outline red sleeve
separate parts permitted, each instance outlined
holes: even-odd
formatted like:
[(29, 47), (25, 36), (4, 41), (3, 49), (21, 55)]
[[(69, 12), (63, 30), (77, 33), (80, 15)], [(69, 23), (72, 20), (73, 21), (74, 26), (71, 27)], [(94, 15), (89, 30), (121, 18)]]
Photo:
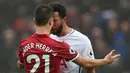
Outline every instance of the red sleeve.
[(57, 45), (59, 46), (55, 47), (57, 48), (57, 52), (58, 52), (57, 56), (59, 56), (63, 58), (67, 61), (71, 61), (75, 60), (78, 56), (78, 53), (70, 48), (70, 46), (64, 42), (61, 43)]
[(24, 62), (23, 59), (23, 55), (22, 54), (23, 50), (23, 46), (22, 42), (21, 42), (17, 52), (17, 56), (18, 60), (22, 63)]

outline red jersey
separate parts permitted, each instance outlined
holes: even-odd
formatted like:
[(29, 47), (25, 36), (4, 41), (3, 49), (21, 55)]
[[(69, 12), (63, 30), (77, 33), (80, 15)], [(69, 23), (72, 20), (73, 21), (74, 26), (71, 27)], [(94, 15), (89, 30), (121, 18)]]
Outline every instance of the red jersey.
[(21, 41), (18, 51), (18, 59), (19, 59), (22, 64), (23, 62), (24, 68), (25, 69), (27, 73), (60, 73), (60, 63), (61, 59), (64, 59), (68, 61), (70, 60), (74, 60), (78, 55), (77, 52), (74, 51), (70, 49), (70, 46), (63, 42), (60, 42), (55, 40), (49, 37), (51, 36), (47, 34), (35, 34), (30, 37), (22, 41)]

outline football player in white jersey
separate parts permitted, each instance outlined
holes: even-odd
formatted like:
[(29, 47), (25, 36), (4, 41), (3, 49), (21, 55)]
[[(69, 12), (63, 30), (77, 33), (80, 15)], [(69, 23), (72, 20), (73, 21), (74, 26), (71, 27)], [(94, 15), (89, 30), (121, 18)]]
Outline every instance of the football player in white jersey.
[[(54, 23), (55, 23), (53, 28), (52, 29), (52, 34), (54, 35), (50, 35), (54, 38), (58, 38), (64, 41), (68, 44), (81, 55), (87, 58), (93, 58), (94, 60), (94, 55), (90, 40), (89, 39), (88, 37), (79, 32), (72, 28), (68, 27), (67, 23), (66, 22), (66, 8), (62, 5), (58, 3), (52, 3), (49, 5), (53, 8), (54, 14), (53, 13)], [(76, 64), (72, 62), (65, 62), (63, 59), (61, 62), (61, 73), (82, 73), (83, 68), (82, 68)], [(95, 69), (93, 68), (88, 68), (87, 71), (87, 73), (95, 73)], [(55, 36), (56, 35), (58, 36)]]

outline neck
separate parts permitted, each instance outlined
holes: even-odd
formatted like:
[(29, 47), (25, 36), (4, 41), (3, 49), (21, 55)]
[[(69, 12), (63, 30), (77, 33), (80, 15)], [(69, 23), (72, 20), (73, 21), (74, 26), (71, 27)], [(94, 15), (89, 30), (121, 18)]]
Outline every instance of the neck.
[(44, 26), (39, 26), (41, 27), (36, 27), (36, 34), (50, 34), (50, 30)]
[(68, 27), (66, 23), (64, 23), (63, 26), (62, 31), (60, 35), (60, 36), (64, 36), (71, 32), (72, 30), (72, 28)]

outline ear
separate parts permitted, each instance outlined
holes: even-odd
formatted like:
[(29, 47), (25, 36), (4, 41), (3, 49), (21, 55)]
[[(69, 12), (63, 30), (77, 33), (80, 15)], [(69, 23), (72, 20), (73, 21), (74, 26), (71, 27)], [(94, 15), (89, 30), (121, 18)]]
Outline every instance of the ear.
[(51, 17), (48, 22), (50, 26), (51, 24), (52, 26), (52, 23), (53, 19)]
[(49, 23), (50, 26), (51, 24), (51, 20), (50, 18), (48, 23)]
[(66, 15), (63, 19), (63, 20), (65, 23), (67, 19)]
[(37, 19), (33, 18), (34, 23), (36, 24), (36, 20)]

